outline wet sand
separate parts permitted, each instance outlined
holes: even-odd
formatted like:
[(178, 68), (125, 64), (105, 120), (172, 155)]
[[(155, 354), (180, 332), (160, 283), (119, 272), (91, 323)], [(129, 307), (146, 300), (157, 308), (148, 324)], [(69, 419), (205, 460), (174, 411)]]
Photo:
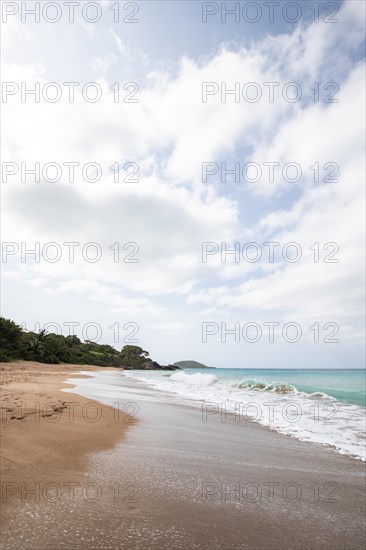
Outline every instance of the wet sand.
[(108, 407), (119, 402), (120, 410), (129, 411), (138, 422), (131, 423), (118, 444), (89, 455), (84, 483), (101, 490), (99, 496), (76, 491), (73, 501), (65, 496), (55, 501), (43, 498), (37, 503), (30, 497), (26, 502), (14, 503), (1, 548), (8, 549), (110, 549), (143, 550), (147, 549), (262, 550), (306, 550), (323, 549), (356, 550), (364, 547), (364, 516), (365, 512), (364, 481), (365, 466), (362, 462), (343, 456), (328, 448), (295, 440), (248, 421), (236, 423), (230, 414), (223, 420), (219, 415), (212, 415), (203, 423), (200, 406), (176, 402), (176, 398), (148, 388), (142, 384), (128, 379), (121, 373), (103, 371), (97, 382), (90, 378), (81, 381), (77, 389), (90, 399), (101, 399)]

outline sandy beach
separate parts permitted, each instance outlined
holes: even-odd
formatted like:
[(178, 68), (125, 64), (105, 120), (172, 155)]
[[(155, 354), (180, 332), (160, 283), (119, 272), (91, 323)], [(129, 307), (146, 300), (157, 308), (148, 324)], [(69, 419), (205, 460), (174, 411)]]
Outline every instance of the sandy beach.
[[(188, 403), (179, 403), (176, 399), (128, 378), (118, 369), (90, 369), (90, 379), (73, 373), (88, 370), (84, 367), (35, 365), (9, 373), (10, 365), (5, 366), (2, 395), (5, 409), (17, 398), (29, 404), (53, 402), (65, 407), (58, 422), (35, 421), (32, 411), (25, 419), (4, 419), (3, 442), (3, 519), (2, 550), (107, 549), (140, 550), (146, 549), (309, 550), (314, 548), (348, 550), (363, 549), (364, 535), (364, 464), (360, 461), (338, 454), (329, 448), (296, 440), (252, 423), (236, 423), (229, 414), (224, 423), (217, 414), (202, 422), (201, 408)], [(100, 408), (103, 416), (96, 422), (89, 422), (77, 411), (92, 403), (89, 414)], [(128, 410), (134, 418), (123, 416), (116, 423), (116, 401), (120, 404), (119, 411)], [(67, 415), (75, 401), (75, 419), (70, 423)], [(63, 383), (67, 377), (77, 384), (76, 389)], [(63, 387), (82, 394), (59, 391)]]
[[(20, 362), (0, 363), (1, 375), (1, 443), (2, 516), (3, 534), (7, 538), (7, 526), (14, 513), (19, 514), (31, 502), (37, 503), (45, 499), (50, 501), (62, 493), (71, 499), (74, 492), (85, 486), (85, 474), (89, 457), (94, 453), (112, 448), (122, 437), (128, 425), (124, 420), (133, 420), (120, 410), (117, 417), (115, 411), (111, 408), (93, 400), (87, 399), (75, 394), (61, 392), (62, 388), (71, 387), (63, 381), (71, 375), (77, 377), (81, 367), (77, 365), (47, 365), (35, 362)], [(83, 371), (99, 371), (98, 367), (81, 366)], [(90, 486), (90, 494), (95, 489)]]

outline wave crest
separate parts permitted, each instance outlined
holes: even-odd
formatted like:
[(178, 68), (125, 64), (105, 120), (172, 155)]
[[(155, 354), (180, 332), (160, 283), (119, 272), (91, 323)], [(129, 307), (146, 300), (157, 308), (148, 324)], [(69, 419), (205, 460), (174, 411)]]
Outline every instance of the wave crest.
[(284, 383), (278, 384), (277, 383), (269, 384), (265, 383), (261, 381), (251, 380), (246, 380), (237, 384), (233, 384), (234, 387), (242, 389), (247, 389), (283, 394), (298, 393), (296, 387), (290, 384), (282, 384)]

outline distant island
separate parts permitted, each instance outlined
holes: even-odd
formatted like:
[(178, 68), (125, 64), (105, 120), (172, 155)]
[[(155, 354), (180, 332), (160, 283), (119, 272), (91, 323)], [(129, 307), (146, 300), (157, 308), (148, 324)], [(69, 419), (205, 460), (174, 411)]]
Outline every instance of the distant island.
[(48, 364), (55, 364), (66, 363), (80, 365), (91, 365), (105, 367), (118, 367), (128, 370), (136, 369), (147, 370), (180, 370), (179, 365), (161, 365), (149, 357), (149, 353), (140, 347), (132, 345), (126, 345), (119, 351), (112, 346), (105, 344), (101, 344), (88, 340), (82, 341), (75, 335), (64, 336), (60, 334), (48, 333), (43, 329), (39, 333), (25, 331), (13, 321), (0, 316), (0, 362), (8, 362), (16, 360), (35, 361)]
[(216, 368), (214, 367), (210, 367), (203, 364), (199, 362), (192, 360), (182, 360), (184, 361), (180, 361), (173, 363), (175, 364), (172, 365), (177, 366), (182, 369), (187, 368), (200, 368), (198, 369), (207, 368)]

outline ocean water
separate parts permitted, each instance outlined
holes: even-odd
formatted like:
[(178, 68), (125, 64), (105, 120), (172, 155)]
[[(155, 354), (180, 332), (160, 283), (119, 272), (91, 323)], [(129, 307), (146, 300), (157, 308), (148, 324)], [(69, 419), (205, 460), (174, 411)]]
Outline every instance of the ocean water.
[(333, 370), (308, 369), (304, 370), (246, 369), (217, 369), (205, 368), (169, 372), (157, 371), (126, 371), (121, 375), (138, 380), (158, 390), (175, 394), (177, 399), (191, 400), (201, 407), (203, 420), (208, 419), (208, 415), (219, 414), (224, 422), (226, 413), (234, 413), (237, 422), (257, 422), (279, 432), (298, 439), (326, 445), (343, 454), (366, 461), (366, 380), (365, 371), (353, 369)]

